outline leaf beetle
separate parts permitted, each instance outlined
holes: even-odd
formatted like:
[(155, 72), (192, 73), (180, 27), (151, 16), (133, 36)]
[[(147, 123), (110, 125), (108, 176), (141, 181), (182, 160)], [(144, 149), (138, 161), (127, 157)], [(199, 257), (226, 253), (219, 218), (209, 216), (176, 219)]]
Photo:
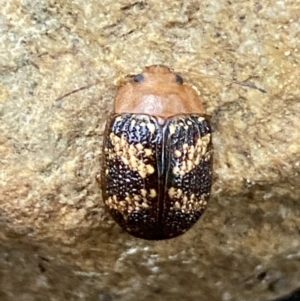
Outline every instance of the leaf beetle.
[(205, 112), (201, 101), (196, 91), (190, 86), (184, 83), (182, 77), (166, 66), (160, 65), (152, 65), (145, 68), (142, 73), (133, 77), (133, 81), (122, 86), (117, 93), (112, 114), (108, 118), (104, 135), (101, 169), (101, 176), (98, 180), (101, 185), (103, 198), (105, 205), (113, 219), (125, 230), (132, 235), (143, 239), (156, 240), (172, 238), (182, 234), (194, 225), (200, 217), (205, 209), (210, 195), (212, 180), (212, 159), (213, 155), (212, 134), (209, 117)]

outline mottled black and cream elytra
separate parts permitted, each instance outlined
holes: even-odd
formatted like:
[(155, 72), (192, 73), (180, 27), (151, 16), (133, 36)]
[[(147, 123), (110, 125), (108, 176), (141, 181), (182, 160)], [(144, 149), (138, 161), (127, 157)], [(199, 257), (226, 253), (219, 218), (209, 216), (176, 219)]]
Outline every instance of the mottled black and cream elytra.
[(121, 87), (116, 97), (113, 112), (108, 119), (105, 132), (103, 146), (101, 179), (97, 178), (101, 184), (104, 203), (113, 218), (121, 227), (134, 236), (145, 239), (154, 240), (169, 239), (182, 234), (192, 227), (200, 217), (205, 209), (210, 195), (212, 180), (212, 161), (213, 149), (209, 116), (205, 115), (202, 103), (194, 89), (183, 82), (182, 78), (166, 66), (154, 65), (144, 69), (142, 74), (136, 75), (131, 82)]

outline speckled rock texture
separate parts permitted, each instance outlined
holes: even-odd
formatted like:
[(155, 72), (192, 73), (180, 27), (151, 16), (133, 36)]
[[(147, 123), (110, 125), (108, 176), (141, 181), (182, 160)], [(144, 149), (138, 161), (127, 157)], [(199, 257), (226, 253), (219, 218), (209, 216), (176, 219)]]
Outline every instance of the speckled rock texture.
[[(138, 1), (22, 0), (0, 1), (0, 225), (0, 300), (32, 300), (164, 300), (259, 301), (275, 299), (296, 289), (300, 284), (300, 101), (299, 1)], [(174, 240), (154, 242), (136, 239), (123, 232), (105, 212), (95, 176), (99, 172), (103, 129), (117, 89), (113, 82), (127, 74), (140, 72), (143, 67), (151, 64), (165, 64), (176, 70), (199, 90), (207, 111), (212, 117), (215, 150), (213, 191), (208, 209), (194, 228)]]

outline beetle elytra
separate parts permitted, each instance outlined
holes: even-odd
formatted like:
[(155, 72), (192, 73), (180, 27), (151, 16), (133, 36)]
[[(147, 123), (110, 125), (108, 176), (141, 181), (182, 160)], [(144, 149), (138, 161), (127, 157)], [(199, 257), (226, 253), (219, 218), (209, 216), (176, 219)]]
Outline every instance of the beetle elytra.
[(170, 68), (160, 65), (154, 65), (145, 68), (142, 74), (136, 75), (133, 81), (120, 88), (115, 100), (113, 112), (108, 119), (104, 136), (102, 159), (101, 183), (103, 199), (106, 207), (113, 218), (122, 228), (136, 237), (153, 240), (168, 239), (182, 234), (194, 225), (205, 209), (210, 195), (212, 180), (212, 159), (213, 151), (211, 131), (209, 117), (205, 114), (202, 103), (196, 91), (191, 87), (183, 82), (181, 76), (173, 72)]

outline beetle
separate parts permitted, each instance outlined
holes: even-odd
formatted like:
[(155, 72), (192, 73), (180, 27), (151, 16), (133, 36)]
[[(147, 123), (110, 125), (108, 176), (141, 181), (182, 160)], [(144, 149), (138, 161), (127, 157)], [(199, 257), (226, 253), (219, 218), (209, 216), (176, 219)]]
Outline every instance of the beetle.
[(162, 65), (153, 65), (144, 68), (143, 72), (133, 77), (133, 81), (122, 86), (117, 93), (112, 114), (108, 118), (104, 135), (100, 181), (104, 203), (113, 219), (126, 231), (136, 237), (152, 240), (159, 240), (172, 238), (182, 234), (192, 227), (197, 221), (205, 210), (211, 192), (213, 147), (212, 142), (212, 133), (209, 116), (205, 114), (202, 102), (194, 88), (184, 83), (182, 77), (166, 66)]

